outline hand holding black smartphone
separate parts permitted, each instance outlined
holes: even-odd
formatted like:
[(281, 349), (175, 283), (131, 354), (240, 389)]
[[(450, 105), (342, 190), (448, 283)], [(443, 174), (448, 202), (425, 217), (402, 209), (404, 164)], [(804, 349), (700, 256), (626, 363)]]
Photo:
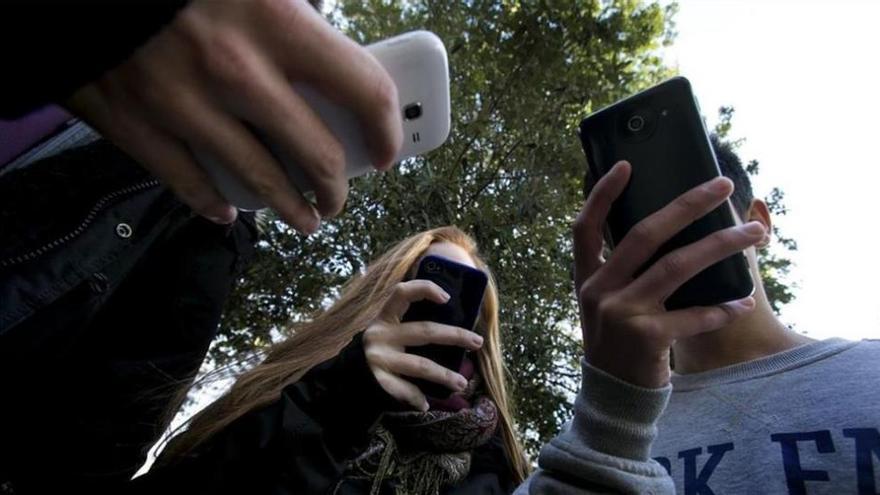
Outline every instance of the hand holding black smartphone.
[[(689, 82), (684, 77), (676, 77), (596, 112), (583, 120), (580, 125), (580, 138), (587, 157), (590, 171), (597, 179), (606, 173), (620, 160), (628, 160), (632, 167), (630, 182), (609, 212), (606, 237), (612, 248), (640, 221), (665, 206), (680, 195), (696, 186), (721, 175), (707, 132)], [(712, 265), (681, 286), (665, 303), (668, 310), (697, 306), (709, 306), (749, 296), (755, 289), (744, 254), (737, 254)], [(651, 266), (660, 258), (671, 251), (697, 241), (716, 231), (735, 225), (732, 206), (728, 200), (718, 208), (692, 224), (668, 241), (644, 267)]]
[[(416, 321), (429, 321), (473, 330), (480, 312), (483, 297), (488, 280), (487, 276), (483, 271), (437, 256), (426, 256), (421, 261), (414, 278), (428, 280), (437, 284), (450, 295), (450, 299), (444, 305), (425, 300), (412, 303), (402, 318), (401, 322)], [(459, 347), (432, 344), (406, 348), (407, 352), (428, 358), (449, 369), (459, 372), (466, 351)], [(412, 379), (413, 383), (417, 385), (426, 396), (442, 399), (449, 397), (452, 391), (444, 386), (423, 379)]]

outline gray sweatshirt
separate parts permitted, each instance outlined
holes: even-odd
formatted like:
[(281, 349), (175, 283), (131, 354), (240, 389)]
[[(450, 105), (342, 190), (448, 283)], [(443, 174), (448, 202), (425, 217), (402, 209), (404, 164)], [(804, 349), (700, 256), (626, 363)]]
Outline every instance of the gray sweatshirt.
[(643, 389), (623, 382), (583, 362), (583, 380), (572, 421), (541, 452), (538, 469), (515, 494), (574, 494), (607, 493), (711, 495), (716, 494), (880, 494), (880, 341), (868, 340), (859, 342), (831, 339), (802, 346), (758, 360), (697, 374), (673, 375), (671, 385), (661, 389)]

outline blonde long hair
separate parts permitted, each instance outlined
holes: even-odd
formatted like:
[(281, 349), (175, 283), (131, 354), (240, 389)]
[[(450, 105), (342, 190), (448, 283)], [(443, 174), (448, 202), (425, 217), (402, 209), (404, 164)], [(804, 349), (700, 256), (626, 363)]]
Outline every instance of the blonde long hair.
[(461, 247), (472, 257), (477, 267), (489, 274), (489, 283), (484, 297), (477, 329), (484, 337), (484, 345), (478, 352), (478, 362), (488, 396), (496, 403), (500, 414), (499, 428), (515, 483), (523, 482), (528, 473), (528, 463), (515, 431), (510, 398), (506, 385), (506, 372), (501, 355), (497, 288), (488, 266), (480, 257), (474, 240), (457, 227), (447, 226), (419, 233), (400, 242), (372, 263), (363, 274), (355, 277), (346, 284), (334, 304), (311, 320), (291, 327), (290, 337), (270, 347), (263, 362), (241, 375), (226, 394), (208, 406), (189, 421), (187, 429), (171, 441), (162, 457), (169, 461), (184, 455), (246, 413), (276, 401), (285, 386), (296, 382), (314, 366), (336, 356), (358, 332), (363, 330), (375, 319), (394, 286), (405, 279), (418, 259), (422, 257), (432, 243), (449, 242)]

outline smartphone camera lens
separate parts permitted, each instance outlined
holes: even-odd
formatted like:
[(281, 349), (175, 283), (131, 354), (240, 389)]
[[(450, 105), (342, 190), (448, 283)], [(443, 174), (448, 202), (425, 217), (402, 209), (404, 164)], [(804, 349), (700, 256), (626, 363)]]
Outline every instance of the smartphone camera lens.
[(630, 117), (626, 124), (627, 128), (630, 132), (637, 133), (643, 129), (645, 125), (645, 120), (642, 116), (638, 115), (634, 115)]
[(426, 270), (430, 273), (436, 273), (440, 271), (438, 264), (432, 261), (430, 261), (425, 266)]
[(421, 103), (415, 102), (416, 103), (411, 103), (405, 106), (403, 112), (406, 120), (414, 120), (419, 118), (423, 115)]
[(643, 105), (634, 105), (634, 106), (623, 110), (617, 119), (615, 119), (616, 132), (624, 141), (632, 143), (643, 142), (651, 138), (655, 133), (657, 127), (662, 121), (659, 116), (658, 111), (649, 106)]

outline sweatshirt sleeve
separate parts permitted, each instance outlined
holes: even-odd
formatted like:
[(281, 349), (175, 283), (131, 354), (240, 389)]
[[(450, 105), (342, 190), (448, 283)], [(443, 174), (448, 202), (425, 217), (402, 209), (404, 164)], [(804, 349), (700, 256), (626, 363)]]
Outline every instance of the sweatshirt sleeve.
[(369, 369), (363, 350), (362, 334), (358, 334), (352, 342), (336, 357), (313, 368), (299, 381), (286, 387), (278, 401), (243, 416), (184, 458), (158, 462), (159, 466), (136, 481), (139, 493), (158, 493), (167, 489), (186, 487), (187, 493), (326, 493), (342, 476), (347, 461), (367, 447), (370, 431), (383, 412), (398, 407), (398, 403), (382, 389)]
[(3, 75), (3, 88), (0, 92), (0, 119), (13, 119), (47, 104), (64, 100), (78, 88), (119, 64), (171, 20), (180, 9), (187, 4), (187, 0), (9, 0), (0, 2), (0, 65)]
[(656, 423), (665, 408), (671, 393), (671, 385), (658, 389), (645, 389), (620, 380), (582, 361), (582, 387), (576, 399), (573, 419), (564, 427), (562, 432), (542, 449), (539, 459), (539, 469), (516, 490), (516, 495), (537, 494), (582, 494), (605, 493), (643, 494), (674, 494), (675, 490), (672, 480), (662, 466), (650, 458), (651, 445), (657, 433)]

